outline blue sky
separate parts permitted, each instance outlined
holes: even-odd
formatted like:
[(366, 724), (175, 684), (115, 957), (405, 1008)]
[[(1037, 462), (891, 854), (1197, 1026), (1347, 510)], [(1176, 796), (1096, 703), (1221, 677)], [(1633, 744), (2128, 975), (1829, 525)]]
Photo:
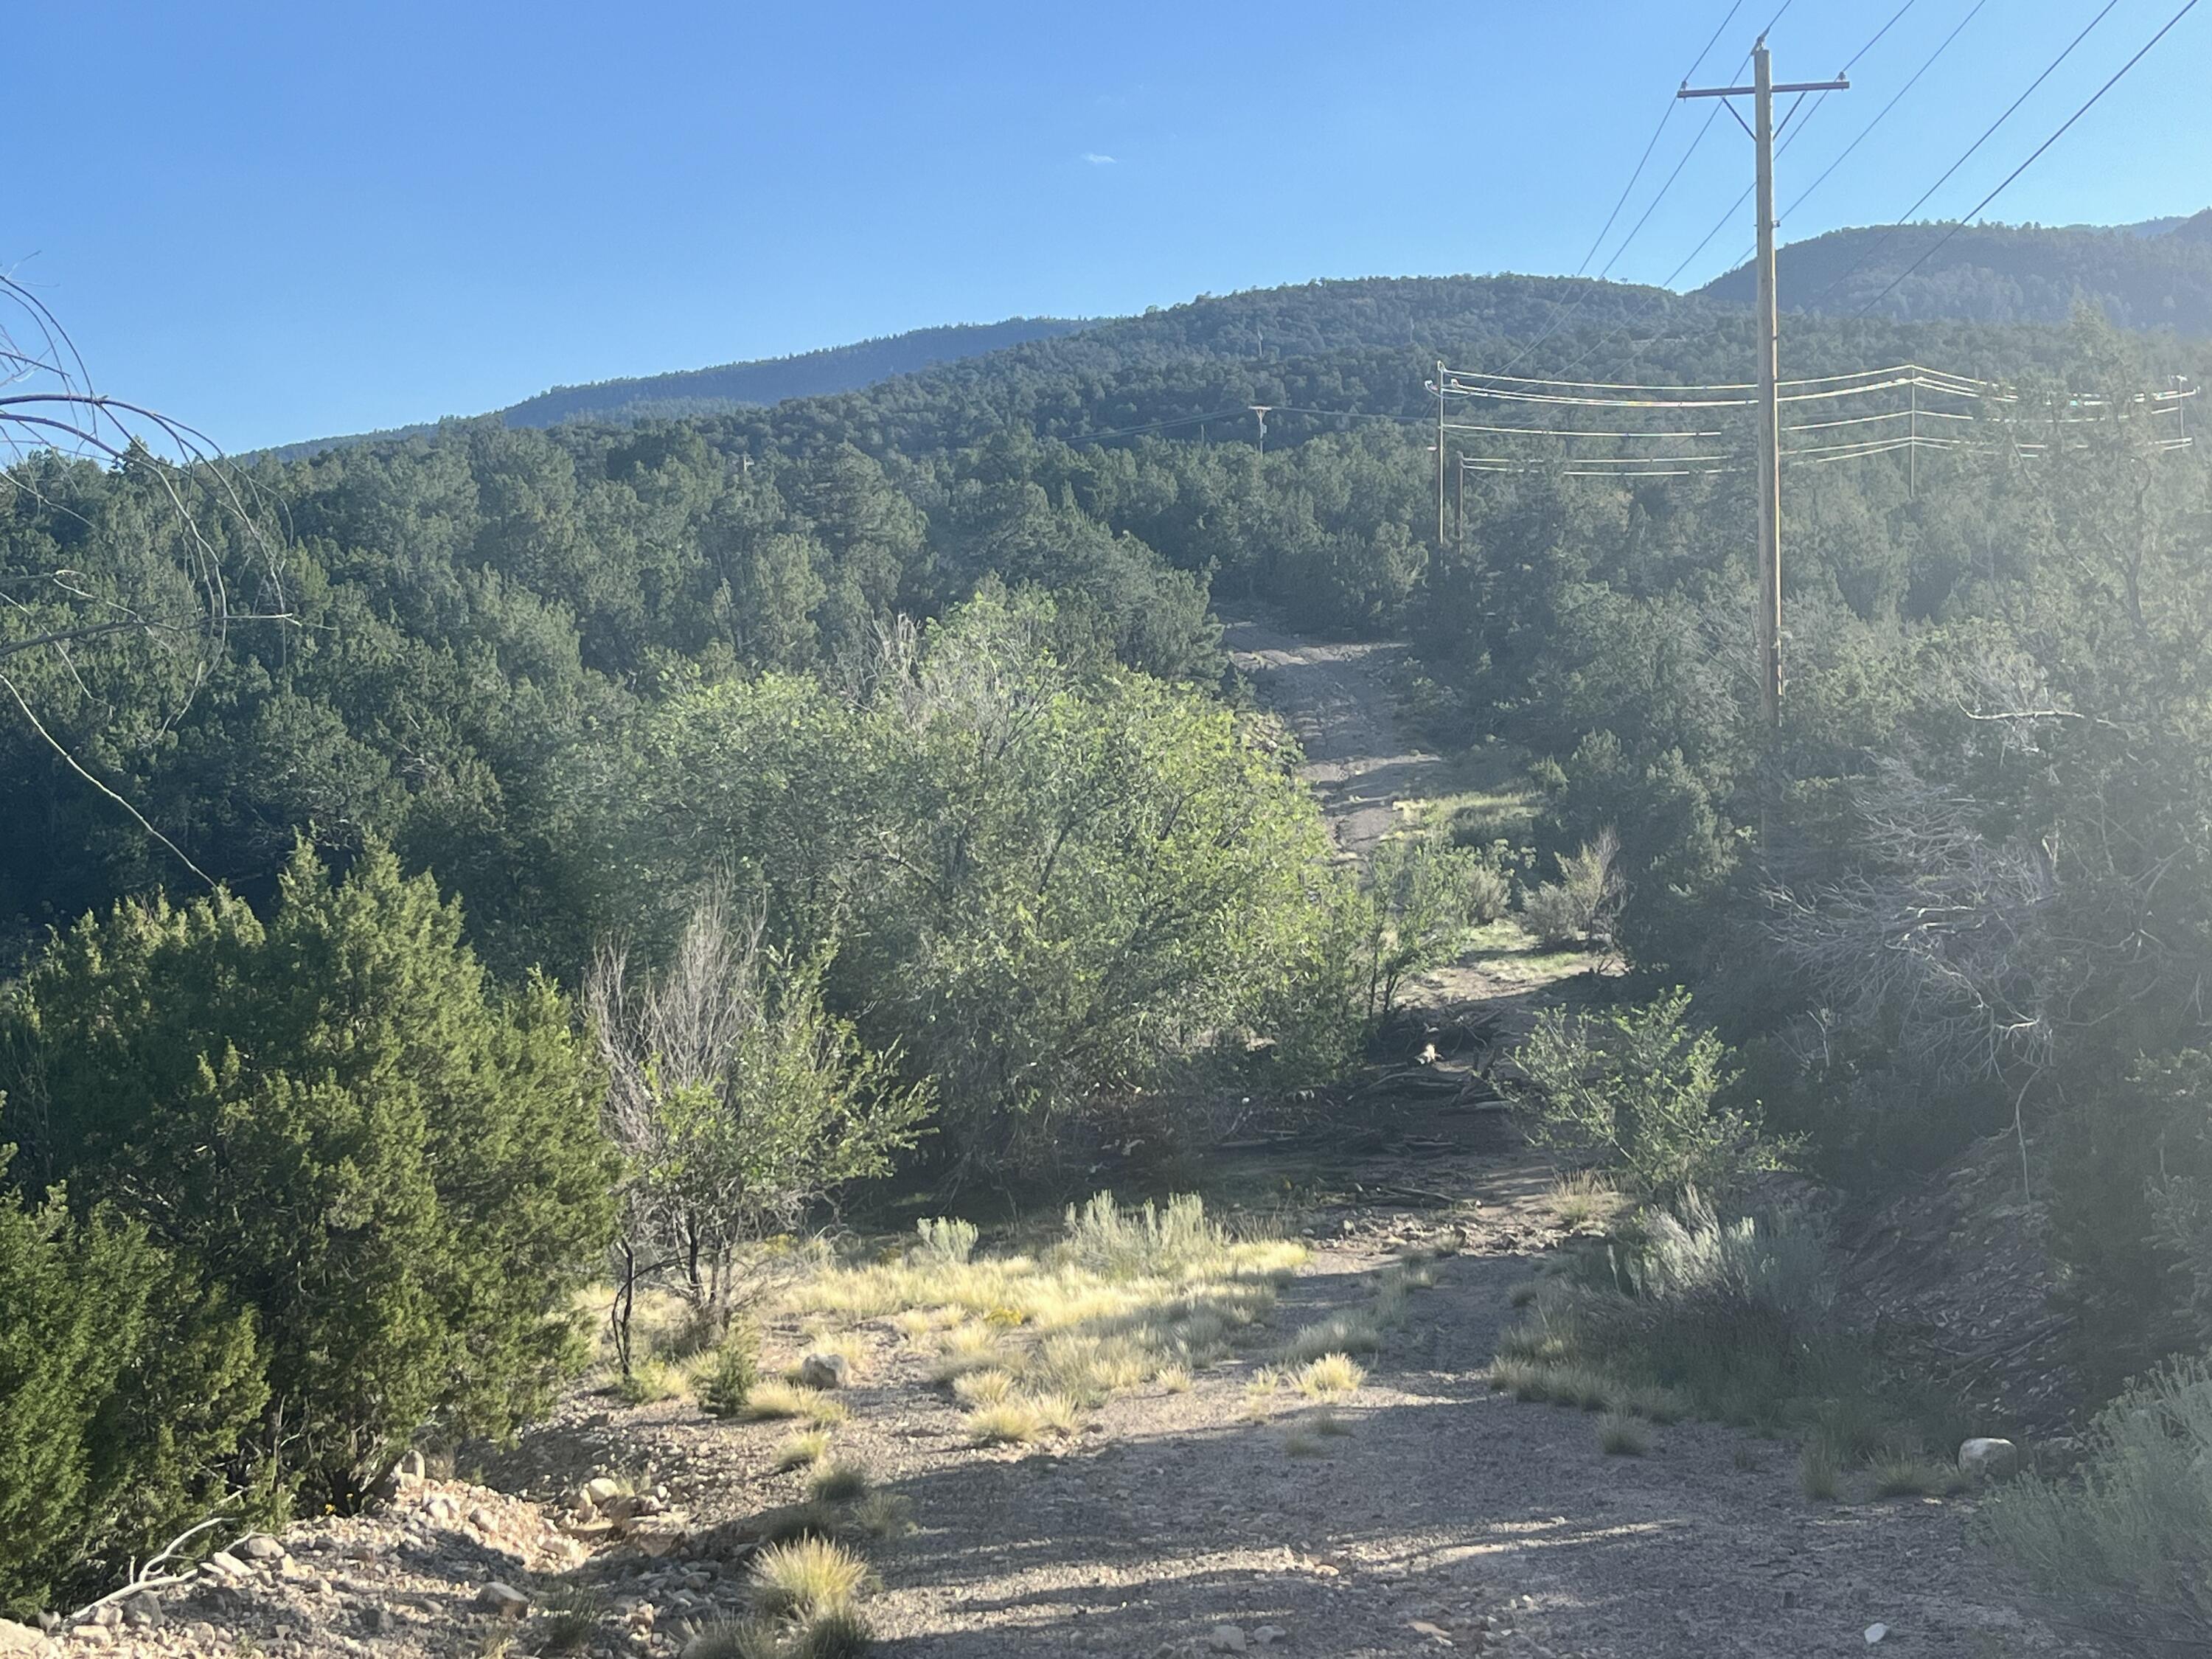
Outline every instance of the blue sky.
[[(1312, 276), (1577, 269), (1684, 71), (1728, 10), (1728, 0), (1464, 0), (1455, 5), (1310, 0), (1121, 0), (1119, 4), (513, 4), (222, 0), (201, 6), (76, 0), (13, 9), (5, 31), (16, 155), (0, 222), (0, 260), (64, 317), (104, 386), (194, 419), (230, 448), (488, 410), (550, 386), (792, 352), (934, 323), (1026, 314), (1100, 315)], [(2123, 222), (2212, 204), (2212, 5), (2202, 6), (1989, 211), (2008, 221)], [(2098, 9), (2103, 0), (1989, 0), (1935, 66), (1784, 228), (1785, 240), (1899, 213)], [(1968, 209), (2173, 13), (2180, 0), (2119, 0), (2109, 18), (1926, 210), (1929, 217)], [(1782, 159), (1779, 198), (1788, 204), (1904, 83), (1975, 0), (1916, 0)], [(1750, 178), (1749, 143), (1723, 117), (1613, 273), (1656, 282), (1674, 268)], [(1778, 76), (1832, 75), (1903, 0), (1794, 0), (1772, 35)], [(1676, 112), (1613, 240), (1634, 220), (1704, 118), (1698, 105)], [(1699, 78), (1730, 70), (1780, 0), (1744, 0)], [(1701, 282), (1734, 261), (1750, 236), (1745, 214), (1681, 277)]]

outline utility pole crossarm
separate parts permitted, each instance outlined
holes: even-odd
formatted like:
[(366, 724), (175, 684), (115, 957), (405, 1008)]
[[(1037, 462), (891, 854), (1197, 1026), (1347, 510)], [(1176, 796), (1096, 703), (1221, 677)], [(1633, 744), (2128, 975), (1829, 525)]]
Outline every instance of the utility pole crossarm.
[[(1850, 89), (1850, 82), (1845, 78), (1839, 76), (1829, 82), (1776, 84), (1768, 89), (1771, 94), (1800, 94)], [(1691, 88), (1685, 85), (1677, 93), (1677, 99), (1755, 95), (1758, 88), (1754, 86), (1698, 88)]]

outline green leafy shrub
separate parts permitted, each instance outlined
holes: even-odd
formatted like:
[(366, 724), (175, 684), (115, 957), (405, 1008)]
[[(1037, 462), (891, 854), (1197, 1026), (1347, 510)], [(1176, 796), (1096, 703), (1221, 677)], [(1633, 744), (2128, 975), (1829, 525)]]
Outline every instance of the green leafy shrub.
[(1427, 840), (1394, 837), (1375, 851), (1361, 886), (1367, 927), (1363, 951), (1367, 980), (1366, 1008), (1371, 1020), (1387, 1018), (1407, 975), (1454, 956), (1469, 927), (1497, 920), (1503, 913), (1510, 884), (1491, 853)]
[(405, 879), (391, 853), (372, 849), (336, 884), (303, 847), (284, 873), (268, 921), (227, 894), (184, 906), (129, 903), (61, 935), (35, 962), (0, 1015), (0, 1084), (23, 1146), (14, 1164), (19, 1188), (67, 1182), (72, 1203), (107, 1196), (145, 1226), (156, 1243), (256, 1317), (270, 1402), (241, 1459), (265, 1485), (303, 1475), (330, 1502), (348, 1503), (398, 1445), (430, 1422), (450, 1433), (503, 1429), (540, 1407), (580, 1347), (568, 1315), (573, 1292), (608, 1240), (611, 1167), (595, 1121), (592, 1071), (558, 992), (541, 980), (498, 998), (461, 938), (461, 917), (427, 878)]
[(1688, 992), (1677, 989), (1644, 1006), (1583, 1016), (1547, 1009), (1516, 1054), (1538, 1141), (1573, 1158), (1602, 1160), (1636, 1194), (1668, 1201), (1694, 1189), (1718, 1197), (1739, 1188), (1752, 1174), (1779, 1166), (1784, 1149), (1763, 1139), (1757, 1109), (1730, 1106), (1720, 1098), (1732, 1079), (1729, 1049), (1716, 1033), (1690, 1027)]
[(741, 1292), (745, 1247), (799, 1225), (812, 1206), (847, 1183), (887, 1173), (894, 1155), (913, 1146), (931, 1103), (927, 1088), (901, 1082), (896, 1054), (871, 1051), (823, 1000), (830, 951), (804, 958), (763, 944), (764, 912), (739, 915), (725, 892), (711, 892), (694, 906), (665, 972), (638, 975), (618, 947), (604, 948), (586, 980), (586, 1000), (609, 1079), (604, 1123), (627, 1167), (620, 1188), (623, 1275), (616, 1302), (615, 1339), (625, 1372), (633, 1364), (629, 1321), (640, 1281), (658, 1263), (706, 1330), (720, 1330)]
[(204, 1285), (149, 1242), (143, 1227), (97, 1209), (80, 1224), (56, 1201), (25, 1212), (0, 1193), (0, 1613), (28, 1619), (41, 1608), (112, 1588), (128, 1565), (213, 1511), (245, 1518), (270, 1510), (275, 1493), (234, 1492), (218, 1470), (256, 1426), (265, 1400), (251, 1316)]
[(1998, 1488), (1983, 1503), (1977, 1521), (1984, 1540), (2018, 1572), (2027, 1587), (2067, 1623), (2097, 1632), (2128, 1651), (2148, 1656), (2212, 1649), (2212, 1363), (2193, 1359), (2160, 1370), (2100, 1413), (2087, 1437), (2087, 1455), (2076, 1479), (2052, 1480), (2029, 1474)]

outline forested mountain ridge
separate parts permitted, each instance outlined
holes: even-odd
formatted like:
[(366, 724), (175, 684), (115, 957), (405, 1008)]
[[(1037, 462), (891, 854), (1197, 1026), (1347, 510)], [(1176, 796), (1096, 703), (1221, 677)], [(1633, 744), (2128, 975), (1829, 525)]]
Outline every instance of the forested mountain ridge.
[[(1025, 343), (1077, 332), (1091, 325), (1082, 319), (1024, 317), (992, 323), (938, 325), (789, 356), (554, 388), (492, 413), (507, 427), (545, 427), (567, 420), (598, 420), (624, 423), (648, 418), (672, 419), (859, 389), (890, 377)], [(282, 459), (297, 459), (334, 446), (412, 436), (434, 429), (434, 422), (282, 446), (268, 453)]]
[[(1783, 309), (1850, 315), (1870, 305), (1876, 314), (1909, 320), (1954, 318), (1994, 323), (2063, 323), (2078, 302), (2095, 304), (2116, 326), (2134, 330), (2171, 329), (2188, 336), (2212, 336), (2212, 208), (2154, 233), (2148, 227), (1957, 226), (1938, 222), (1841, 229), (1782, 247), (1776, 255), (1778, 299)], [(1712, 301), (1747, 304), (1753, 297), (1754, 271), (1746, 264), (1697, 291)], [(1887, 293), (1890, 284), (1924, 255), (1931, 256)]]
[[(1695, 327), (1750, 302), (1753, 276), (1745, 265), (1686, 295), (1638, 284), (1520, 274), (1322, 280), (1197, 298), (1133, 316), (1089, 320), (1034, 318), (933, 328), (796, 356), (552, 389), (484, 417), (520, 428), (584, 419), (621, 423), (745, 414), (797, 401), (858, 397), (885, 413), (919, 402), (969, 404), (1060, 436), (1220, 411), (1233, 420), (1249, 403), (1323, 396), (1328, 382), (1287, 374), (1279, 398), (1268, 393), (1261, 367), (1396, 349), (1409, 362), (1501, 362), (1514, 354), (1499, 347), (1540, 336), (1589, 340), (1616, 328)], [(1969, 226), (1877, 307), (1876, 315), (1902, 322), (2064, 323), (2078, 300), (2095, 301), (2117, 327), (2212, 335), (2212, 209), (2193, 216), (2118, 228)], [(1923, 225), (1842, 229), (1780, 250), (1778, 270), (1784, 308), (1852, 315), (1950, 228)], [(428, 424), (278, 447), (267, 453), (292, 460), (337, 445), (401, 440), (435, 430)], [(1183, 370), (1188, 398), (1162, 401), (1132, 390), (1171, 364)], [(1394, 397), (1384, 412), (1410, 412), (1408, 400)], [(1231, 365), (1209, 379), (1197, 365)]]

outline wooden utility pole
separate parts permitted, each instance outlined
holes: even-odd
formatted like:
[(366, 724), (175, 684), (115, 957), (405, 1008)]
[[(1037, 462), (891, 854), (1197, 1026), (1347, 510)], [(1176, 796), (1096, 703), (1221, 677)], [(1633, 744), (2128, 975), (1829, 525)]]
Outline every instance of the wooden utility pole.
[(1757, 363), (1756, 474), (1760, 586), (1756, 631), (1764, 710), (1770, 727), (1779, 724), (1783, 683), (1781, 643), (1780, 436), (1778, 382), (1778, 315), (1775, 276), (1772, 99), (1776, 93), (1805, 94), (1848, 89), (1849, 81), (1840, 76), (1828, 82), (1772, 84), (1769, 52), (1762, 35), (1753, 50), (1753, 85), (1679, 90), (1680, 98), (1753, 96), (1755, 118), (1749, 130), (1756, 148), (1757, 290)]
[(1444, 550), (1446, 536), (1445, 476), (1446, 464), (1445, 435), (1446, 411), (1445, 402), (1446, 366), (1441, 358), (1435, 362), (1437, 400), (1437, 415), (1435, 436), (1437, 513), (1437, 547), (1440, 554)]

